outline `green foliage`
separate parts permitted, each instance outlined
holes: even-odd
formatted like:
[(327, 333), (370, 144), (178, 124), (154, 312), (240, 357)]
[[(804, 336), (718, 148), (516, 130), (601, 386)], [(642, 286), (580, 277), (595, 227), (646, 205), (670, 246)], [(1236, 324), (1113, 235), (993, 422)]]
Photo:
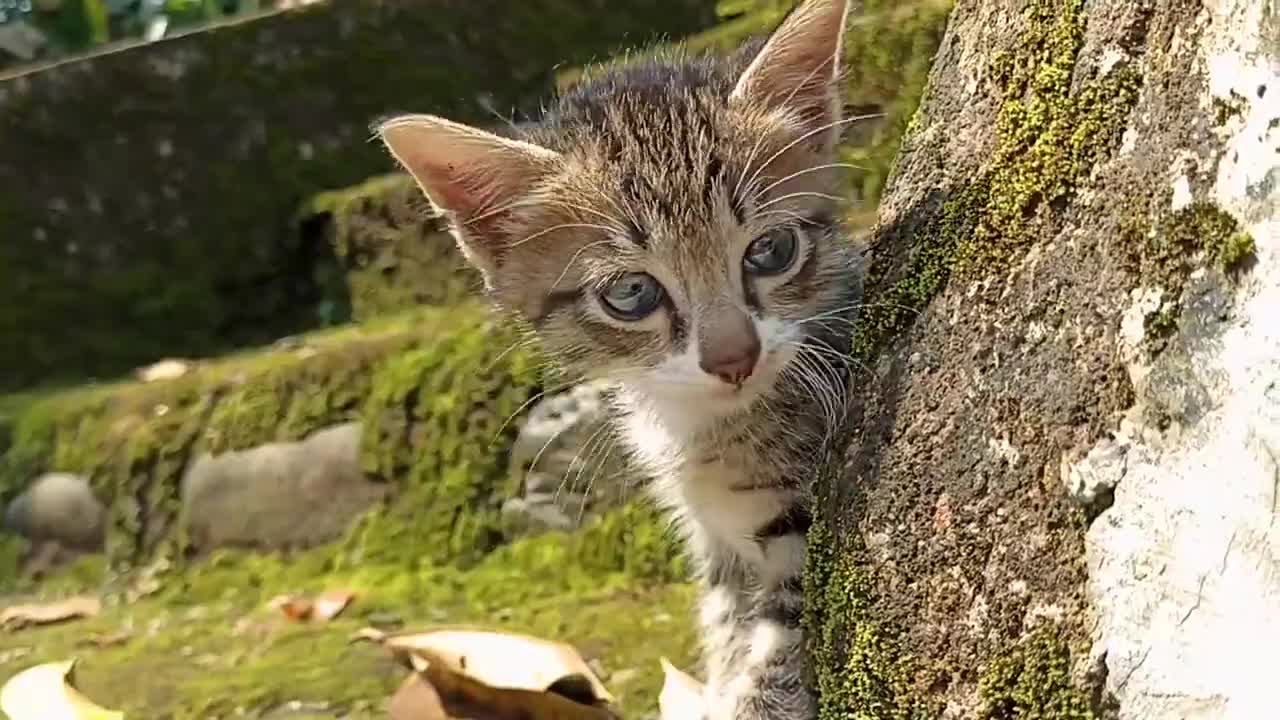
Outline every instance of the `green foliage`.
[[(353, 718), (373, 718), (404, 675), (378, 648), (348, 641), (355, 630), (394, 616), (411, 632), (440, 625), (479, 625), (567, 641), (611, 671), (634, 670), (632, 680), (603, 677), (627, 718), (653, 712), (662, 680), (658, 658), (664, 655), (683, 667), (695, 661), (697, 644), (691, 620), (695, 588), (681, 583), (655, 585), (650, 579), (627, 572), (621, 563), (586, 570), (558, 533), (518, 541), (467, 569), (412, 562), (425, 548), (404, 544), (395, 554), (353, 563), (344, 557), (350, 546), (340, 543), (287, 556), (224, 550), (171, 576), (157, 596), (108, 607), (100, 617), (0, 638), (0, 675), (7, 676), (34, 663), (74, 654), (83, 659), (77, 684), (95, 700), (135, 717), (192, 720), (233, 715), (237, 706), (260, 712), (292, 701), (323, 702)], [(331, 589), (355, 591), (357, 599), (336, 621), (323, 625), (288, 624), (265, 606), (279, 594), (314, 593)], [(136, 621), (147, 626), (122, 645), (98, 649), (83, 647), (85, 636), (110, 635)], [(73, 578), (55, 577), (44, 589), (74, 590)], [(19, 645), (29, 650), (22, 655), (6, 652)]]
[(980, 680), (979, 691), (983, 707), (980, 717), (984, 720), (1093, 720), (1095, 715), (1086, 696), (1074, 686), (1071, 676), (1071, 650), (1067, 643), (1052, 627), (1038, 629), (1003, 655), (989, 662)]

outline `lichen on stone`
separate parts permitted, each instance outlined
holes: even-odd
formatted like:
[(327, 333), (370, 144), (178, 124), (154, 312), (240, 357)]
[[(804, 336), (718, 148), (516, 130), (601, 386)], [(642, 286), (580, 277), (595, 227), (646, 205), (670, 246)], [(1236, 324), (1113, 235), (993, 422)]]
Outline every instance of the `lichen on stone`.
[(982, 707), (979, 717), (984, 720), (1094, 720), (1095, 716), (1088, 698), (1076, 687), (1071, 674), (1072, 653), (1068, 644), (1051, 625), (1034, 631), (1002, 656), (988, 661), (979, 682), (979, 689)]
[(895, 641), (896, 634), (885, 627), (874, 615), (869, 587), (853, 553), (846, 547), (836, 554), (830, 527), (821, 520), (811, 528), (805, 581), (806, 607), (805, 624), (810, 637), (809, 648), (815, 667), (820, 703), (819, 720), (925, 720), (932, 716), (912, 688), (910, 657)]
[[(866, 294), (855, 333), (855, 354), (867, 367), (907, 331), (951, 280), (999, 284), (1036, 243), (1061, 231), (1070, 220), (1063, 209), (1087, 186), (1094, 171), (1116, 152), (1143, 83), (1137, 68), (1124, 60), (1096, 68), (1081, 60), (1088, 18), (1083, 0), (1033, 0), (1021, 4), (1023, 24), (1011, 44), (979, 61), (986, 66), (961, 73), (992, 84), (987, 94), (996, 102), (992, 146), (978, 170), (921, 202), (918, 214), (905, 219), (907, 231), (885, 224), (873, 231)], [(962, 644), (983, 649), (984, 657), (942, 659), (920, 655), (923, 649), (904, 645), (902, 637), (934, 638), (945, 629), (928, 631), (895, 626), (887, 618), (905, 621), (916, 608), (911, 602), (897, 603), (880, 581), (910, 582), (910, 577), (880, 571), (863, 522), (886, 522), (904, 532), (899, 543), (928, 542), (929, 519), (864, 517), (830, 516), (811, 531), (810, 548), (822, 548), (809, 562), (815, 583), (807, 587), (810, 626), (824, 718), (939, 717), (944, 700), (969, 700), (959, 696), (978, 682), (979, 667), (1015, 651), (1017, 632), (1001, 630)], [(1058, 709), (1076, 707), (1061, 698), (1077, 691), (1046, 692), (1030, 689), (1042, 666), (1029, 660), (1032, 670), (991, 674), (989, 717), (1054, 717)], [(863, 491), (832, 480), (819, 486), (820, 507), (857, 508)], [(872, 394), (863, 397), (880, 423), (884, 413), (896, 413), (901, 396)], [(915, 124), (917, 142), (927, 142), (934, 125), (952, 118), (933, 118), (927, 98)], [(893, 425), (877, 430), (863, 428), (858, 435), (871, 453), (890, 447), (876, 444), (875, 434), (898, 429)], [(912, 145), (907, 151), (926, 154), (924, 174), (935, 173), (933, 147)], [(926, 472), (917, 461), (896, 457), (896, 467), (905, 472)], [(1014, 628), (1016, 602), (1010, 599), (1001, 610)], [(872, 457), (865, 468), (873, 483), (882, 457)], [(910, 474), (903, 481), (937, 486), (933, 478)], [(983, 562), (960, 547), (957, 562)], [(891, 372), (884, 393), (901, 393)], [(849, 478), (837, 461), (830, 478)], [(947, 481), (981, 494), (963, 479)], [(969, 103), (983, 93), (956, 93)], [(1010, 686), (1011, 704), (997, 694)], [(909, 453), (914, 446), (907, 441), (898, 454)], [(925, 417), (918, 397), (913, 411)], [(935, 64), (934, 73), (955, 71)], [(913, 535), (915, 523), (926, 535)], [(943, 601), (930, 608), (955, 606)]]
[(895, 280), (884, 286), (885, 274), (891, 271), (873, 258), (868, 283), (872, 293), (855, 336), (856, 351), (865, 358), (874, 355), (881, 345), (907, 326), (954, 274), (970, 279), (996, 277), (1027, 249), (1041, 224), (1052, 221), (1053, 205), (1071, 196), (1097, 162), (1113, 150), (1138, 95), (1141, 80), (1136, 70), (1121, 63), (1083, 82), (1072, 81), (1086, 21), (1082, 0), (1059, 2), (1035, 0), (1024, 9), (1025, 29), (1013, 47), (993, 55), (988, 68), (999, 93), (995, 150), (980, 175), (956, 191), (933, 220), (917, 235), (907, 268), (894, 272)]

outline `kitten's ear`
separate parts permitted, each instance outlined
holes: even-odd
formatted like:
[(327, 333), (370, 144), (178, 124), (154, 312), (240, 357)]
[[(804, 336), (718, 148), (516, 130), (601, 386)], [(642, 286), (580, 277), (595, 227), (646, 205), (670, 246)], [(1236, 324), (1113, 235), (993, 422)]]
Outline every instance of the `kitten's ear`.
[(802, 132), (813, 132), (816, 139), (829, 146), (839, 137), (838, 128), (832, 127), (827, 135), (818, 129), (839, 120), (841, 113), (840, 93), (837, 85), (849, 0), (807, 0), (788, 15), (740, 77), (731, 95), (731, 100), (788, 112), (799, 120)]
[(413, 176), (431, 204), (451, 221), (455, 237), (466, 258), (479, 269), (489, 282), (502, 259), (507, 241), (498, 230), (504, 208), (530, 192), (540, 177), (551, 171), (560, 157), (558, 153), (534, 144), (505, 138), (465, 125), (430, 115), (406, 115), (380, 123), (376, 131), (399, 163)]

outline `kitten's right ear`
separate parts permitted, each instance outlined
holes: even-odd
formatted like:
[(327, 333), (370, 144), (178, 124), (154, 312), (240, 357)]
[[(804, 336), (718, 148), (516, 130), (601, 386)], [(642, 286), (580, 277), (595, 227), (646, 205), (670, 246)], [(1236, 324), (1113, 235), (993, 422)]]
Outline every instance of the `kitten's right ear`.
[(560, 157), (558, 153), (534, 144), (505, 138), (465, 125), (431, 115), (405, 115), (380, 123), (376, 131), (397, 161), (410, 173), (433, 206), (450, 220), (456, 240), (467, 259), (481, 271), (489, 284), (506, 250), (506, 240), (498, 230), (505, 208), (529, 193), (540, 178), (551, 171)]

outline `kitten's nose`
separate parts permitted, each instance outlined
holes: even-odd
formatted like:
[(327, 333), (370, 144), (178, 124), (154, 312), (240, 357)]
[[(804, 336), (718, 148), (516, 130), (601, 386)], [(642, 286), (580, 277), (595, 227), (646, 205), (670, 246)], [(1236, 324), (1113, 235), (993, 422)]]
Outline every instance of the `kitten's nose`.
[(699, 343), (700, 367), (709, 374), (716, 376), (726, 383), (740, 385), (751, 376), (760, 354), (761, 345), (752, 320), (746, 313), (735, 307), (730, 307), (711, 313), (705, 318), (699, 333)]

